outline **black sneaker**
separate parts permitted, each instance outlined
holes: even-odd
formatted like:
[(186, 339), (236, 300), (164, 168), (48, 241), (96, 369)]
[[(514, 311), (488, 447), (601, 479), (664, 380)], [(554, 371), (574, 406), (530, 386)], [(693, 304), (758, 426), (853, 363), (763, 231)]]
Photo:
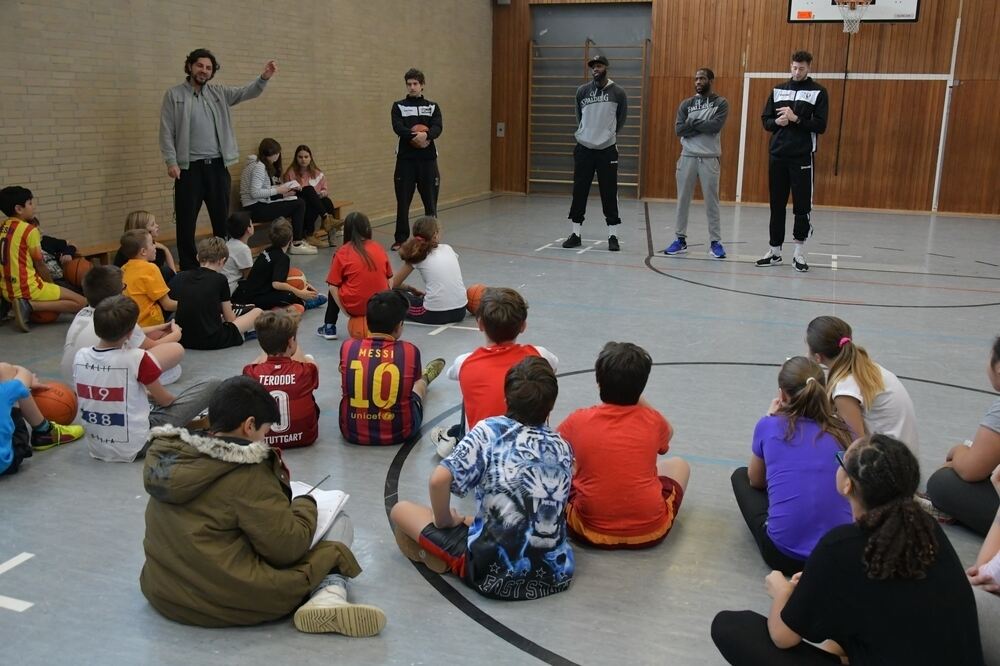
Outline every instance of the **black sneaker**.
[(780, 264), (782, 261), (781, 255), (774, 255), (773, 253), (769, 252), (766, 256), (756, 261), (755, 264), (758, 267), (768, 267)]
[(809, 268), (808, 264), (805, 262), (804, 258), (797, 256), (793, 256), (792, 263), (795, 270), (799, 272), (808, 272)]
[(574, 233), (570, 233), (572, 234), (562, 243), (562, 248), (573, 248), (580, 247), (582, 243), (581, 237)]
[(620, 251), (620, 247), (618, 239), (615, 235), (610, 235), (608, 241), (608, 250), (614, 252)]

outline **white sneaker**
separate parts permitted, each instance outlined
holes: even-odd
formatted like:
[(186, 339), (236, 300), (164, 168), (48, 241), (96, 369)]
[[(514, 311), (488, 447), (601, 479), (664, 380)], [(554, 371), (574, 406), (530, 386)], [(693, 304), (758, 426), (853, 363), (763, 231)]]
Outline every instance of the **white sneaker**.
[(337, 633), (354, 637), (367, 637), (377, 635), (386, 625), (386, 614), (376, 606), (348, 603), (346, 588), (335, 585), (327, 585), (319, 590), (304, 604), (296, 610), (293, 619), (295, 627), (301, 632), (310, 633)]
[(441, 458), (447, 457), (453, 450), (457, 443), (456, 439), (448, 435), (447, 428), (441, 427), (435, 427), (431, 433), (430, 438), (435, 447), (437, 455)]
[(313, 255), (318, 253), (317, 248), (303, 241), (296, 241), (298, 242), (293, 242), (289, 250), (289, 254), (304, 255)]
[(159, 378), (160, 383), (165, 386), (174, 383), (181, 377), (182, 371), (181, 366), (177, 365), (162, 372)]

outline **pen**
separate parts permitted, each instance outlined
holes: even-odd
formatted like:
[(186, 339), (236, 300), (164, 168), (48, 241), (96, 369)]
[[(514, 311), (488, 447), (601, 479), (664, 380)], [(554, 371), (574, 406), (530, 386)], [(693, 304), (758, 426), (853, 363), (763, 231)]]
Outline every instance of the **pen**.
[(331, 477), (331, 474), (328, 474), (328, 475), (315, 484), (314, 486), (307, 491), (306, 495), (311, 494), (312, 491)]

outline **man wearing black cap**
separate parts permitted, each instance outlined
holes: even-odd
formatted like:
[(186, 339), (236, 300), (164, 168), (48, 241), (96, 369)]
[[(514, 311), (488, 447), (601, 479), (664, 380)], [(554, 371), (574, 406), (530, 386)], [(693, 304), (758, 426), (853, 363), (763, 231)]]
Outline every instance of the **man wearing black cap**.
[(604, 55), (597, 55), (589, 60), (593, 81), (579, 87), (576, 94), (576, 114), (578, 129), (575, 134), (573, 195), (569, 218), (572, 222), (572, 232), (563, 244), (564, 249), (581, 246), (582, 227), (591, 184), (596, 170), (602, 202), (602, 206), (608, 227), (608, 250), (619, 251), (620, 247), (615, 231), (620, 222), (617, 198), (617, 178), (618, 156), (615, 137), (623, 128), (627, 115), (627, 96), (624, 90), (607, 77), (608, 61)]

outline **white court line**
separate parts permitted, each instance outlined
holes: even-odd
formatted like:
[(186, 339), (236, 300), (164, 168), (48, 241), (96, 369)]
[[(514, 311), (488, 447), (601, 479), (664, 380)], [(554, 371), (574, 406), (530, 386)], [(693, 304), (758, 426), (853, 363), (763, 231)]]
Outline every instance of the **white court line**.
[(24, 552), (0, 564), (0, 574), (5, 573), (35, 556), (31, 553)]
[(580, 249), (576, 254), (582, 254), (587, 251), (591, 250), (595, 248), (599, 245), (605, 241), (592, 241), (590, 246)]
[(436, 335), (449, 329), (456, 329), (461, 330), (474, 331), (478, 332), (480, 330), (477, 328), (463, 326), (459, 326), (454, 324), (446, 324), (428, 333), (428, 335)]
[(838, 261), (841, 256), (845, 257), (856, 258), (862, 258), (862, 255), (851, 255), (831, 254), (815, 252), (811, 252), (807, 254), (813, 255), (817, 255), (828, 256), (831, 258), (830, 268), (834, 271), (838, 270)]

